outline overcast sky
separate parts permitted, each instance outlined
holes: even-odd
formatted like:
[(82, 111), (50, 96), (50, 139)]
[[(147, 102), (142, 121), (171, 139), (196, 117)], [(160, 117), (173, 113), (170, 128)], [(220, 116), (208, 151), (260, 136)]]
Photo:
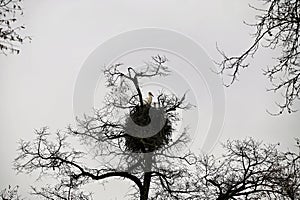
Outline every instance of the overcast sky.
[[(66, 125), (74, 123), (74, 108), (73, 99), (76, 82), (80, 71), (91, 54), (103, 43), (119, 34), (129, 31), (151, 27), (172, 30), (193, 40), (199, 45), (208, 57), (217, 60), (219, 56), (216, 50), (216, 43), (229, 53), (235, 55), (248, 47), (251, 41), (249, 34), (255, 31), (243, 24), (243, 20), (253, 22), (255, 13), (248, 7), (248, 3), (257, 3), (253, 0), (213, 0), (209, 1), (193, 0), (184, 1), (176, 0), (112, 0), (108, 1), (90, 0), (62, 0), (56, 3), (50, 0), (26, 0), (24, 4), (24, 15), (18, 19), (27, 26), (26, 32), (32, 36), (32, 42), (21, 47), (21, 55), (0, 56), (0, 158), (2, 162), (0, 173), (0, 190), (8, 185), (20, 185), (22, 193), (29, 192), (29, 185), (34, 183), (34, 175), (29, 180), (27, 175), (17, 175), (12, 169), (12, 161), (16, 156), (17, 142), (21, 139), (29, 140), (34, 137), (33, 130), (47, 125), (51, 130), (64, 129)], [(217, 151), (219, 142), (229, 139), (244, 138), (249, 136), (267, 143), (275, 143), (280, 142), (283, 149), (292, 148), (294, 143), (293, 137), (299, 136), (300, 122), (300, 112), (290, 115), (284, 114), (278, 117), (273, 117), (266, 113), (266, 109), (275, 110), (274, 101), (279, 96), (265, 91), (269, 84), (262, 74), (262, 69), (272, 62), (272, 58), (279, 52), (261, 50), (251, 62), (251, 67), (243, 71), (238, 82), (231, 87), (225, 89), (225, 118), (216, 147), (212, 152)], [(127, 183), (114, 181), (106, 185), (102, 194), (108, 199), (122, 199), (127, 190)], [(210, 111), (205, 109), (206, 102), (214, 102), (205, 100), (209, 92), (203, 94), (203, 100), (200, 104), (199, 115), (204, 121), (212, 118)], [(181, 62), (175, 56), (172, 61), (174, 66)], [(132, 60), (132, 54), (125, 59)], [(118, 192), (113, 191), (118, 184)], [(108, 63), (98, 63), (102, 66)]]

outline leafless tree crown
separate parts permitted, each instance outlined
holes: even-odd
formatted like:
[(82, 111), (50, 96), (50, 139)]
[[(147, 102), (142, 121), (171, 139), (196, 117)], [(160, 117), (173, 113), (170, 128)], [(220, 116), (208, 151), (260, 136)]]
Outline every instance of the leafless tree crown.
[[(170, 184), (167, 180), (172, 177), (179, 178), (185, 169), (178, 167), (184, 163), (190, 163), (190, 158), (192, 154), (186, 152), (182, 153), (178, 150), (189, 141), (188, 140), (186, 129), (170, 142), (166, 148), (156, 148), (152, 151), (137, 153), (128, 150), (126, 140), (128, 136), (125, 131), (124, 118), (122, 114), (124, 110), (128, 112), (133, 109), (148, 107), (151, 105), (144, 105), (143, 98), (143, 92), (140, 83), (140, 79), (158, 76), (166, 76), (170, 72), (166, 66), (167, 58), (158, 55), (153, 57), (151, 61), (146, 63), (142, 68), (128, 67), (121, 64), (117, 64), (107, 67), (104, 71), (107, 81), (107, 87), (110, 89), (105, 99), (103, 108), (95, 109), (94, 115), (85, 117), (77, 120), (78, 123), (76, 129), (70, 126), (65, 132), (59, 131), (54, 135), (50, 133), (47, 127), (36, 131), (36, 139), (32, 142), (21, 141), (19, 149), (19, 155), (15, 161), (15, 168), (18, 172), (29, 173), (36, 171), (40, 172), (39, 178), (50, 177), (60, 181), (54, 186), (49, 185), (41, 188), (33, 187), (33, 194), (41, 196), (46, 199), (90, 199), (92, 194), (81, 191), (82, 186), (88, 183), (103, 180), (109, 177), (117, 177), (129, 180), (133, 183), (135, 191), (132, 195), (134, 199), (148, 200), (152, 195), (153, 188), (160, 188), (162, 184)], [(186, 93), (180, 98), (173, 94), (168, 94), (161, 92), (157, 97), (157, 102), (159, 107), (164, 109), (165, 115), (170, 122), (174, 123), (180, 119), (177, 112), (178, 109), (187, 109), (192, 106), (185, 102)], [(78, 148), (75, 149), (67, 140), (73, 137), (78, 138), (86, 149), (92, 149), (87, 152)], [(97, 159), (97, 166), (83, 162), (89, 158)], [(140, 139), (149, 142), (148, 138)]]
[(283, 101), (280, 103), (276, 103), (280, 110), (276, 113), (271, 113), (277, 115), (286, 110), (290, 113), (296, 111), (294, 107), (295, 102), (299, 100), (300, 88), (300, 70), (299, 55), (300, 47), (299, 43), (300, 19), (300, 0), (261, 0), (268, 8), (266, 9), (251, 7), (260, 13), (256, 16), (257, 24), (247, 24), (256, 28), (256, 32), (253, 34), (254, 40), (251, 46), (239, 55), (235, 56), (229, 56), (223, 51), (217, 48), (222, 56), (222, 61), (217, 63), (220, 67), (219, 73), (229, 75), (230, 79), (229, 82), (223, 83), (227, 86), (229, 86), (236, 81), (241, 70), (249, 66), (247, 59), (254, 56), (260, 46), (272, 49), (277, 49), (281, 51), (280, 55), (276, 59), (276, 64), (268, 67), (264, 70), (264, 73), (272, 84), (272, 87), (267, 90), (281, 93), (283, 97)]
[(278, 151), (278, 144), (274, 145), (265, 144), (256, 141), (251, 138), (243, 140), (229, 140), (223, 146), (224, 154), (218, 158), (212, 155), (204, 155), (196, 157), (195, 163), (190, 167), (188, 171), (185, 171), (180, 181), (171, 181), (167, 186), (168, 194), (160, 190), (159, 199), (181, 199), (194, 200), (198, 199), (233, 200), (237, 199), (241, 200), (262, 199), (286, 199), (295, 200), (300, 198), (300, 151), (299, 139), (297, 139), (296, 152), (290, 151), (284, 152)]
[[(278, 145), (263, 144), (250, 138), (243, 140), (230, 140), (223, 145), (224, 154), (218, 158), (212, 155), (196, 155), (188, 150), (181, 151), (189, 140), (186, 128), (164, 148), (156, 148), (151, 151), (142, 151), (137, 153), (127, 148), (126, 139), (125, 122), (120, 111), (149, 107), (143, 104), (142, 89), (139, 84), (141, 78), (148, 78), (154, 76), (164, 76), (168, 71), (166, 67), (166, 58), (159, 56), (153, 58), (151, 63), (147, 63), (144, 68), (138, 69), (117, 64), (107, 67), (104, 71), (108, 79), (107, 85), (110, 89), (102, 108), (95, 110), (94, 115), (78, 119), (76, 128), (70, 126), (64, 131), (58, 131), (52, 135), (47, 127), (35, 131), (36, 137), (34, 141), (21, 141), (18, 150), (19, 156), (15, 159), (14, 166), (19, 173), (26, 173), (39, 172), (39, 179), (49, 178), (57, 184), (47, 185), (40, 187), (32, 187), (32, 194), (45, 199), (62, 199), (69, 200), (74, 199), (87, 200), (92, 199), (92, 194), (83, 190), (83, 186), (89, 183), (95, 183), (105, 180), (110, 177), (125, 179), (132, 183), (132, 189), (129, 195), (132, 199), (149, 200), (178, 200), (185, 199), (189, 200), (208, 199), (224, 200), (237, 199), (286, 199), (295, 200), (300, 198), (300, 141), (296, 138), (296, 151), (289, 151), (283, 152), (278, 150)], [(178, 109), (187, 109), (191, 106), (185, 102), (186, 94), (179, 98), (173, 94), (160, 93), (157, 98), (160, 107), (165, 108), (166, 116), (172, 123), (181, 120), (177, 113)], [(73, 145), (74, 139), (79, 139), (80, 145)]]

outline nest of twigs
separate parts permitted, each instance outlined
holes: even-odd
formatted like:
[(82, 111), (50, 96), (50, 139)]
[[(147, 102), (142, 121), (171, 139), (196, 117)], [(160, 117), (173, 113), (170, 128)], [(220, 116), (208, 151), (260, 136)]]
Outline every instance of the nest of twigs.
[(159, 149), (168, 144), (171, 140), (171, 134), (173, 130), (172, 128), (171, 121), (167, 117), (164, 112), (162, 108), (155, 108), (148, 105), (144, 105), (142, 106), (135, 106), (130, 112), (126, 120), (125, 125), (125, 143), (126, 149), (132, 152), (139, 153), (143, 153), (152, 152)]

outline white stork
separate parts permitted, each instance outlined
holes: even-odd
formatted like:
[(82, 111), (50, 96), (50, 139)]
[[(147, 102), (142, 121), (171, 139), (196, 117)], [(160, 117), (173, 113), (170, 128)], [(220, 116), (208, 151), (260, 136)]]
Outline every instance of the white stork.
[(148, 92), (148, 96), (144, 101), (145, 104), (150, 106), (152, 104), (152, 100), (154, 95), (150, 92)]

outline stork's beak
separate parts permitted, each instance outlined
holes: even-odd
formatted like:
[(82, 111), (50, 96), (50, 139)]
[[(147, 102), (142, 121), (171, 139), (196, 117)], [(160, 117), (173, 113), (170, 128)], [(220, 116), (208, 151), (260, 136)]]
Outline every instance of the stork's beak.
[(150, 95), (153, 97), (154, 96), (150, 91), (149, 94)]

